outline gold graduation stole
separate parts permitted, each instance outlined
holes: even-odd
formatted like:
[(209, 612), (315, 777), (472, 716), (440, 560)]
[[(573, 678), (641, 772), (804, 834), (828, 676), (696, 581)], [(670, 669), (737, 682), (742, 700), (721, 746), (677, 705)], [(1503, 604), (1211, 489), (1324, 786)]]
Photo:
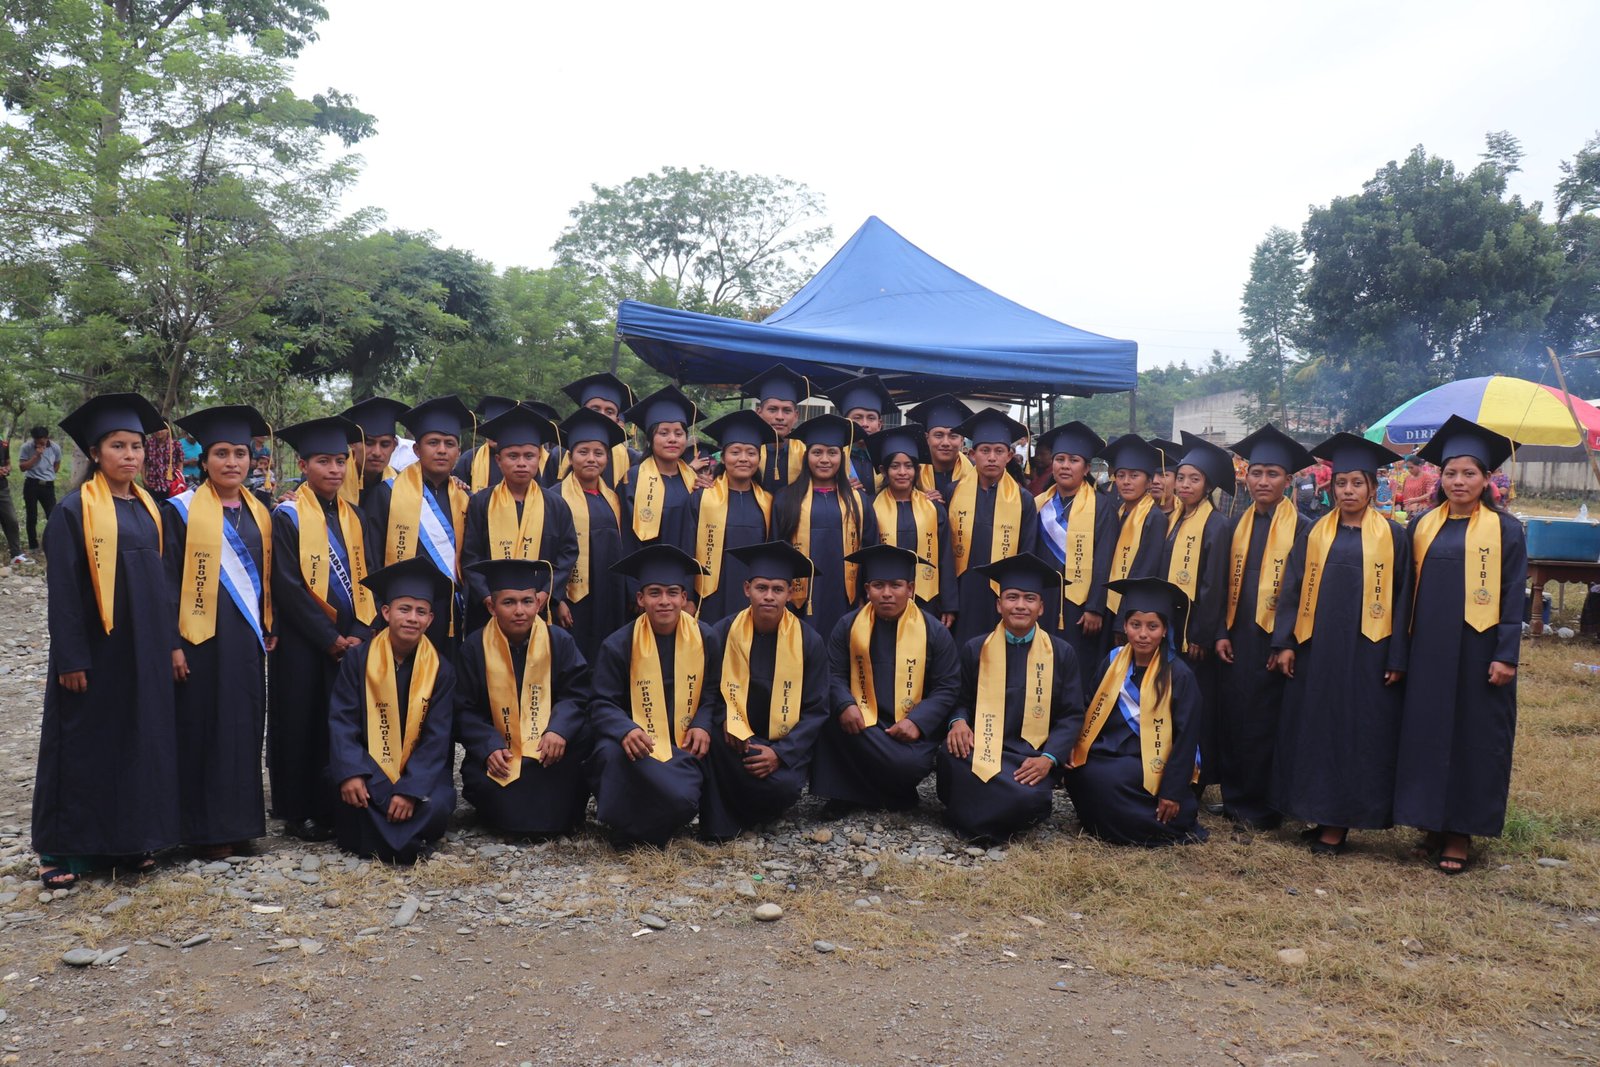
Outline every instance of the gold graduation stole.
[[(419, 463), (407, 466), (393, 480), (385, 549), (385, 563), (390, 564), (410, 558), (416, 554), (423, 534), (421, 512), (428, 504), (423, 498), (424, 491), (421, 467)], [(449, 576), (454, 581), (458, 578), (460, 552), (469, 496), (451, 480), (448, 484), (447, 496), (455, 543), (455, 559), (451, 561), (452, 571)]]
[[(802, 623), (790, 612), (784, 611), (779, 623), (769, 714), (768, 739), (775, 741), (785, 737), (799, 720), (803, 695), (804, 656)], [(734, 737), (746, 740), (754, 736), (748, 713), (748, 697), (750, 690), (750, 653), (754, 635), (753, 617), (747, 607), (735, 616), (730, 628), (724, 650), (720, 685), (727, 709), (726, 731)]]
[(539, 559), (546, 511), (543, 493), (537, 484), (529, 484), (519, 519), (517, 505), (506, 481), (502, 480), (490, 492), (487, 508), (489, 559)]
[(915, 545), (898, 545), (898, 503), (888, 491), (879, 492), (874, 499), (873, 504), (882, 543), (910, 549), (933, 565), (918, 564), (916, 568), (915, 595), (924, 602), (930, 602), (939, 594), (939, 575), (937, 564), (940, 556), (938, 540), (937, 513), (934, 504), (920, 491), (913, 489), (910, 498), (915, 534)]
[(654, 633), (646, 616), (640, 616), (634, 624), (631, 651), (631, 716), (635, 724), (649, 734), (653, 741), (652, 757), (663, 762), (671, 761), (673, 747), (682, 748), (699, 699), (705, 664), (704, 642), (697, 621), (686, 612), (680, 613), (674, 640), (674, 692), (676, 707), (671, 718), (665, 705), (664, 679)]
[[(1131, 568), (1141, 546), (1144, 526), (1151, 510), (1155, 505), (1154, 499), (1147, 494), (1140, 499), (1129, 514), (1122, 518), (1117, 542), (1114, 551), (1109, 580), (1114, 581), (1130, 577)], [(1107, 589), (1107, 609), (1114, 617), (1120, 608), (1121, 593)]]
[(490, 475), (490, 454), (491, 450), (486, 442), (480, 441), (474, 453), (470, 471), (470, 482), (471, 490), (475, 493), (489, 487)]
[[(1139, 687), (1139, 728), (1144, 790), (1152, 795), (1157, 794), (1167, 759), (1172, 749), (1174, 728), (1171, 704), (1171, 686), (1158, 698), (1154, 685), (1155, 670), (1147, 669)], [(1068, 761), (1069, 768), (1081, 767), (1085, 762), (1091, 746), (1119, 701), (1133, 663), (1132, 645), (1123, 645), (1110, 665), (1090, 702), (1083, 726)], [(1165, 649), (1158, 649), (1157, 655), (1164, 654)]]
[[(179, 635), (191, 644), (202, 644), (216, 635), (218, 592), (224, 551), (223, 505), (210, 481), (202, 481), (190, 497), (186, 522), (185, 551), (180, 589), (186, 608), (179, 607)], [(242, 504), (253, 518), (261, 535), (263, 548), (262, 587), (262, 630), (269, 633), (273, 624), (270, 581), (272, 546), (270, 513), (246, 490), (241, 493)], [(249, 596), (252, 590), (239, 589), (240, 595)]]
[[(321, 503), (307, 484), (303, 483), (296, 491), (293, 502), (298, 520), (299, 538), (299, 559), (302, 577), (309, 592), (330, 620), (337, 618), (337, 610), (328, 600), (333, 552)], [(349, 575), (355, 618), (364, 624), (370, 624), (377, 614), (371, 591), (362, 581), (368, 574), (362, 526), (354, 507), (342, 499), (336, 501), (343, 542), (350, 560)]]
[[(834, 490), (841, 515), (841, 530), (844, 555), (848, 556), (860, 548), (861, 530), (859, 522), (853, 522), (844, 499), (844, 492), (856, 492), (848, 487), (842, 491)], [(811, 554), (810, 544), (812, 505), (816, 494), (815, 490), (806, 493), (802, 501), (797, 527), (792, 544), (797, 550), (809, 558)], [(807, 615), (812, 615), (812, 605), (809, 598), (811, 578), (799, 578), (791, 583), (790, 602), (797, 607), (804, 602)], [(856, 598), (858, 564), (845, 561), (843, 577), (847, 602), (854, 605)]]
[[(732, 492), (725, 474), (701, 493), (694, 550), (695, 558), (710, 572), (696, 577), (697, 594), (703, 598), (712, 594), (720, 587), (728, 511)], [(752, 493), (770, 529), (772, 495), (760, 486), (752, 484)]]
[[(787, 474), (784, 484), (791, 484), (799, 478), (804, 466), (806, 451), (804, 443), (792, 438), (785, 438), (779, 445), (787, 450)], [(761, 445), (760, 450), (760, 470), (766, 472), (770, 445)]]
[(1182, 508), (1181, 503), (1175, 503), (1172, 509), (1166, 513), (1167, 521), (1167, 528), (1166, 533), (1169, 538), (1172, 532), (1179, 522), (1182, 514)]
[(407, 705), (403, 736), (400, 728), (396, 668), (389, 630), (383, 629), (371, 640), (365, 672), (366, 732), (368, 754), (392, 784), (396, 783), (418, 741), (423, 723), (428, 713), (439, 665), (439, 656), (426, 637), (422, 638), (414, 651), (415, 660)]
[[(916, 488), (924, 492), (932, 493), (937, 491), (935, 469), (931, 463), (919, 466), (916, 484)], [(971, 477), (976, 478), (976, 468), (965, 454), (958, 453), (956, 464), (952, 474), (952, 483), (959, 483)]]
[[(1015, 480), (1003, 473), (998, 482), (992, 519), (993, 529), (989, 563), (1008, 558), (1017, 553), (1020, 542), (1021, 508), (1022, 492)], [(948, 508), (956, 571), (959, 576), (966, 571), (970, 558), (978, 488), (978, 480), (975, 470), (972, 477), (963, 477), (953, 488)]]
[[(84, 539), (90, 579), (104, 632), (109, 635), (114, 628), (115, 589), (118, 561), (118, 523), (114, 497), (103, 474), (97, 470), (93, 477), (82, 485), (80, 492)], [(164, 552), (164, 528), (153, 498), (137, 484), (130, 484), (133, 496), (142, 504), (155, 524), (158, 537), (158, 552)]]
[(364, 460), (358, 460), (354, 445), (347, 450), (347, 462), (343, 478), (338, 491), (339, 498), (353, 505), (359, 505), (360, 497), (364, 482)]
[[(923, 697), (927, 644), (925, 619), (915, 603), (909, 603), (896, 624), (896, 660), (894, 722), (900, 722)], [(869, 604), (859, 609), (849, 634), (851, 692), (867, 726), (877, 725), (880, 713), (876, 694), (874, 673), (870, 656), (870, 641), (875, 621), (874, 608)]]
[[(972, 762), (973, 774), (986, 783), (1000, 771), (1003, 750), (1007, 661), (1007, 632), (1002, 622), (985, 640), (980, 650), (975, 719), (975, 738)], [(1021, 735), (1035, 750), (1039, 750), (1048, 738), (1051, 702), (1053, 698), (1054, 651), (1051, 639), (1042, 626), (1035, 625), (1029, 648), (1023, 694), (1024, 711)]]
[[(632, 526), (635, 536), (642, 542), (659, 538), (661, 517), (665, 509), (666, 493), (665, 479), (652, 454), (642, 460), (639, 467), (639, 482), (635, 487)], [(680, 460), (676, 474), (681, 479), (688, 493), (693, 493), (695, 478), (693, 470)]]
[(553, 701), (552, 661), (548, 623), (536, 616), (530, 636), (524, 673), (519, 687), (509, 642), (495, 619), (491, 618), (482, 630), (486, 685), (492, 716), (512, 754), (507, 775), (503, 778), (490, 777), (504, 788), (520, 778), (522, 757), (542, 760), (538, 747), (542, 735), (548, 728)]
[[(1295, 538), (1298, 513), (1292, 502), (1285, 498), (1277, 503), (1272, 516), (1263, 555), (1254, 611), (1254, 618), (1257, 625), (1268, 633), (1272, 632), (1284, 568)], [(1233, 531), (1227, 622), (1228, 629), (1233, 627), (1247, 563), (1247, 557), (1257, 510), (1251, 505)]]
[[(577, 604), (591, 593), (591, 533), (590, 514), (587, 495), (575, 477), (569, 475), (561, 481), (561, 494), (571, 510), (577, 539), (578, 551), (577, 561), (567, 582), (566, 599)], [(620, 502), (615, 492), (602, 481), (598, 483), (599, 493), (609, 506), (616, 517), (619, 531), (621, 524)]]
[[(1214, 510), (1208, 498), (1202, 501), (1191, 516), (1178, 525), (1170, 537), (1175, 537), (1168, 568), (1167, 580), (1183, 589), (1192, 604), (1196, 598), (1204, 534), (1207, 522)], [(1187, 647), (1184, 635), (1176, 635), (1175, 645), (1182, 651)], [(1175, 507), (1174, 514), (1180, 514), (1181, 508)]]
[[(1367, 639), (1374, 642), (1387, 638), (1392, 634), (1391, 589), (1395, 580), (1393, 539), (1387, 523), (1375, 509), (1369, 507), (1364, 511), (1361, 525), (1363, 578), (1361, 631)], [(1303, 643), (1311, 638), (1328, 555), (1340, 525), (1340, 515), (1336, 510), (1320, 518), (1307, 533), (1305, 566), (1294, 631), (1295, 641)]]
[[(1094, 531), (1100, 504), (1097, 491), (1086, 482), (1079, 489), (1067, 511), (1068, 520), (1065, 528), (1063, 573), (1069, 584), (1063, 590), (1064, 598), (1081, 607), (1087, 599), (1091, 587), (1094, 558)], [(1059, 491), (1053, 486), (1035, 498), (1036, 509), (1042, 517), (1046, 506), (1052, 503)], [(1086, 496), (1088, 507), (1080, 506)]]
[[(631, 463), (631, 458), (626, 443), (620, 443), (611, 447), (611, 481), (613, 486), (625, 484)], [(561, 455), (557, 473), (558, 480), (565, 480), (571, 472), (570, 445)]]
[[(1465, 621), (1475, 630), (1483, 632), (1500, 622), (1500, 585), (1502, 562), (1502, 532), (1498, 513), (1478, 503), (1467, 521), (1464, 568), (1465, 590)], [(1448, 504), (1440, 504), (1422, 516), (1414, 528), (1413, 543), (1416, 573), (1419, 581), (1428, 548), (1448, 517)]]

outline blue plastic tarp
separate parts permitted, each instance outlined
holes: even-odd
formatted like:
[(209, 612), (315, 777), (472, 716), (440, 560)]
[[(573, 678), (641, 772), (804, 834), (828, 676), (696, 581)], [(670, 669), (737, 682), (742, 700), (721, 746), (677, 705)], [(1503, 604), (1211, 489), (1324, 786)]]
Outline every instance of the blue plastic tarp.
[(1129, 390), (1136, 385), (1137, 344), (1084, 331), (1049, 318), (998, 295), (929, 256), (876, 217), (871, 217), (797, 294), (760, 324), (624, 300), (617, 311), (617, 336), (648, 364), (683, 383), (735, 385), (780, 362), (826, 388), (859, 373), (878, 372), (893, 391), (917, 397), (947, 390), (964, 395), (1014, 400), (1053, 394), (1089, 394)]

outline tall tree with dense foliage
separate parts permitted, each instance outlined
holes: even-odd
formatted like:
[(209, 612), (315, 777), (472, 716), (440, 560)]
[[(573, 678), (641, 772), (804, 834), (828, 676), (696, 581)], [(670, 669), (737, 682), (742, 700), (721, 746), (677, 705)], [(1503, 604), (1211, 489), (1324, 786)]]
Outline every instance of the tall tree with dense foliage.
[(1287, 426), (1289, 406), (1298, 400), (1295, 380), (1299, 351), (1306, 326), (1301, 294), (1305, 284), (1305, 258), (1296, 233), (1274, 226), (1256, 247), (1241, 304), (1243, 323), (1240, 333), (1248, 352), (1239, 372), (1242, 386), (1252, 398), (1243, 415), (1248, 423), (1276, 419), (1280, 426)]

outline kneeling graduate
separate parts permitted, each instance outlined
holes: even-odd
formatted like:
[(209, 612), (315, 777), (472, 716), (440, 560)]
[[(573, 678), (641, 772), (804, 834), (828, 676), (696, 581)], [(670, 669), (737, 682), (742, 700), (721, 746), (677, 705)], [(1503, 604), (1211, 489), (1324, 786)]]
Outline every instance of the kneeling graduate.
[(1003, 840), (1047, 818), (1052, 808), (1052, 774), (1078, 734), (1083, 711), (1079, 665), (1071, 645), (1039, 625), (1048, 591), (1059, 590), (1063, 578), (1058, 568), (1029, 552), (978, 568), (1001, 589), (997, 605), (1001, 621), (991, 633), (970, 639), (961, 650), (961, 694), (938, 762), (938, 790), (948, 825), (967, 838)]
[(581, 767), (590, 747), (586, 710), (591, 696), (587, 665), (572, 635), (541, 617), (550, 594), (551, 566), (544, 560), (500, 559), (472, 564), (473, 578), (487, 587), (491, 616), (485, 626), (467, 637), (458, 658), (457, 729), (467, 752), (461, 768), (463, 794), (487, 825), (513, 835), (552, 835), (570, 832), (582, 822), (589, 797)]
[(1182, 635), (1189, 600), (1179, 586), (1157, 578), (1114, 580), (1108, 587), (1122, 596), (1118, 614), (1128, 643), (1110, 654), (1069, 759), (1064, 781), (1084, 830), (1114, 844), (1160, 845), (1204, 840), (1208, 833), (1197, 823), (1198, 800), (1191, 784), (1194, 778), (1200, 715), (1200, 693), (1195, 676), (1173, 645), (1174, 635)]
[(949, 630), (914, 598), (918, 568), (927, 562), (909, 550), (884, 543), (862, 549), (846, 558), (859, 565), (867, 603), (838, 621), (828, 641), (832, 680), (831, 717), (819, 734), (810, 783), (812, 792), (829, 800), (824, 816), (839, 815), (854, 806), (898, 810), (916, 807), (918, 785), (934, 771), (939, 739), (956, 706), (961, 689), (957, 648)]
[(454, 584), (425, 556), (418, 555), (388, 566), (363, 579), (378, 600), (386, 627), (369, 642), (350, 649), (342, 661), (329, 702), (329, 762), (327, 776), (342, 802), (335, 805), (335, 836), (340, 847), (354, 853), (397, 863), (411, 864), (444, 831), (455, 804), (451, 736), (456, 674), (426, 636), (438, 603), (448, 611)]
[(713, 627), (723, 648), (715, 725), (700, 810), (700, 837), (715, 841), (731, 839), (747, 827), (778, 818), (797, 801), (806, 782), (817, 733), (827, 715), (829, 683), (823, 639), (787, 608), (791, 585), (797, 578), (813, 576), (810, 560), (786, 542), (769, 542), (726, 550), (744, 566), (747, 576), (742, 588), (748, 607)]
[(617, 845), (664, 845), (675, 831), (693, 820), (699, 808), (704, 778), (703, 760), (710, 748), (715, 703), (719, 697), (720, 644), (714, 632), (687, 612), (695, 578), (704, 571), (694, 558), (676, 547), (658, 541), (619, 560), (614, 569), (635, 580), (640, 616), (605, 639), (595, 659), (590, 717), (596, 742), (586, 770), (597, 801), (597, 819), (611, 828)]

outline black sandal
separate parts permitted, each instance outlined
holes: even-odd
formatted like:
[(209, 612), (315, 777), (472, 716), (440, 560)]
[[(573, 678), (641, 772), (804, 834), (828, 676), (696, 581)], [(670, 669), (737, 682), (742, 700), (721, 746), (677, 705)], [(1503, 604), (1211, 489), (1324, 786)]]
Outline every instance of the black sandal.
[(1309, 846), (1310, 852), (1314, 855), (1338, 856), (1346, 850), (1349, 831), (1347, 827), (1337, 842), (1328, 842), (1321, 840), (1320, 836), (1312, 840)]
[(1441, 854), (1436, 862), (1437, 869), (1448, 876), (1455, 876), (1465, 873), (1471, 867), (1471, 860), (1469, 856), (1454, 857)]
[(40, 875), (41, 884), (48, 890), (52, 891), (66, 889), (76, 885), (80, 879), (79, 875), (63, 867), (41, 868)]

